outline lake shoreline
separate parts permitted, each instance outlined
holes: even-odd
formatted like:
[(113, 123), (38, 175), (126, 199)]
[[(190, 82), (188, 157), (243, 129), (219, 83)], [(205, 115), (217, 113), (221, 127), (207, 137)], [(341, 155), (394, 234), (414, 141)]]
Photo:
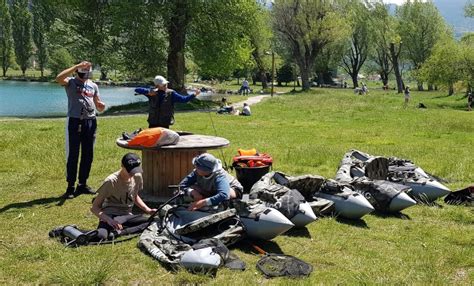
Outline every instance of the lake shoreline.
[[(134, 87), (149, 86), (154, 84), (151, 82), (136, 81), (116, 82), (109, 80), (110, 81), (93, 80), (93, 82), (100, 86), (105, 86), (128, 87)], [(45, 77), (28, 77), (9, 76), (5, 77), (0, 77), (0, 80), (6, 81), (29, 82), (37, 82), (56, 83), (53, 78)]]

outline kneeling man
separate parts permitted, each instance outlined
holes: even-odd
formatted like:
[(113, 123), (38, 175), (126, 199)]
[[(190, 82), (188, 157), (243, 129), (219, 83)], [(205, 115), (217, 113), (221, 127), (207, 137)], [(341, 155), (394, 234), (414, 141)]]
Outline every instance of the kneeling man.
[(195, 210), (200, 209), (206, 206), (216, 206), (227, 200), (242, 197), (243, 186), (232, 176), (223, 169), (220, 161), (212, 155), (208, 153), (204, 153), (193, 158), (192, 162), (195, 168), (187, 177), (182, 180), (180, 184), (181, 188), (188, 188), (188, 193), (194, 201), (189, 208), (189, 210)]

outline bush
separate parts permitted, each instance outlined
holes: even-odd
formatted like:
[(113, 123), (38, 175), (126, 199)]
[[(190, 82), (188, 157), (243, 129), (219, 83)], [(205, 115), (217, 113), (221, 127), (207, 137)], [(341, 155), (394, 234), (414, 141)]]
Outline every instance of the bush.
[(48, 67), (50, 68), (51, 72), (52, 75), (56, 75), (58, 74), (65, 69), (73, 65), (74, 61), (73, 57), (70, 54), (67, 49), (63, 48), (59, 48), (61, 49), (56, 50), (51, 53), (49, 62), (48, 63)]

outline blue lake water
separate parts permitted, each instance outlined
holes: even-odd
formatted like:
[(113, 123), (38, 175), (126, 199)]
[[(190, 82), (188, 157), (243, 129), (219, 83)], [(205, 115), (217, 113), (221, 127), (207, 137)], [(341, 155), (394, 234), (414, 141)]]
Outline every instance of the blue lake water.
[[(11, 116), (29, 116), (33, 117), (50, 116), (65, 116), (67, 112), (67, 97), (64, 88), (55, 83), (32, 82), (4, 81), (0, 80), (0, 117)], [(134, 96), (134, 88), (124, 87), (119, 87), (99, 86), (100, 94), (102, 101), (104, 101), (108, 109), (112, 106), (120, 105), (140, 101), (144, 101), (147, 99), (142, 96)]]

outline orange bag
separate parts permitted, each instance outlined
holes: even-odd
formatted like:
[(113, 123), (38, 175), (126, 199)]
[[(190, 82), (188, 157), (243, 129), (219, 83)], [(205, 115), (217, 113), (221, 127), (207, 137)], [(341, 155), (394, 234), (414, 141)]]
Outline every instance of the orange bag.
[(128, 146), (135, 146), (150, 147), (148, 148), (155, 147), (165, 145), (169, 145), (176, 144), (179, 140), (179, 135), (175, 132), (165, 128), (157, 127), (153, 128), (145, 129), (128, 142)]

